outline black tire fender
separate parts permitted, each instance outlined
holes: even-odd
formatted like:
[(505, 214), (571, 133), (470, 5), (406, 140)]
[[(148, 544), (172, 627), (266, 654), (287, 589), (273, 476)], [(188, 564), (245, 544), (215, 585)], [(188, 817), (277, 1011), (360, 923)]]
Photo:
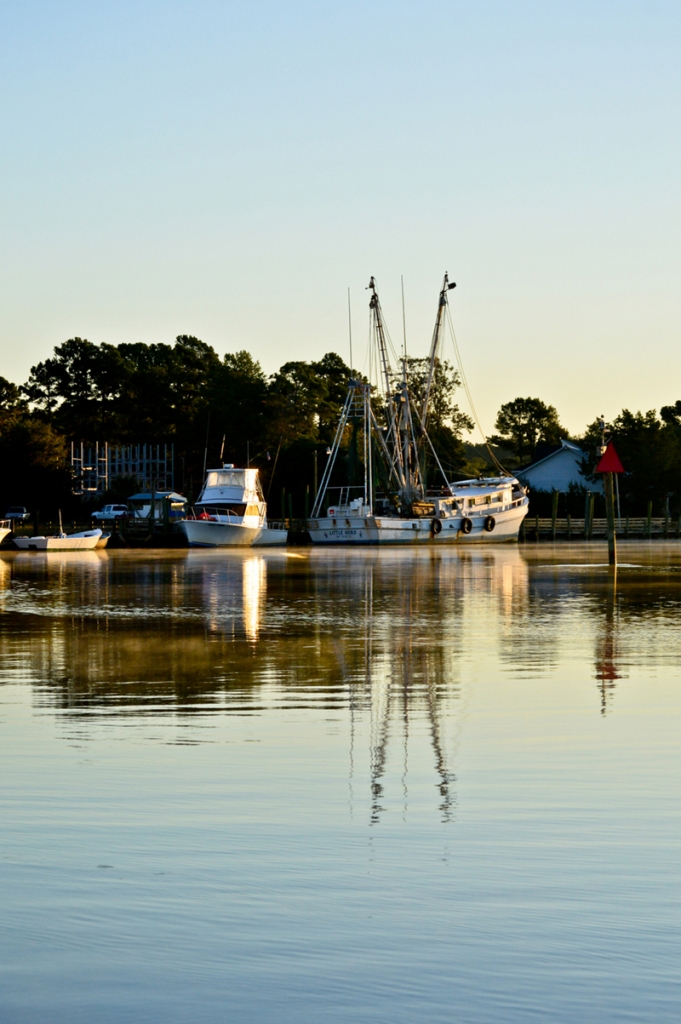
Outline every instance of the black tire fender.
[(464, 517), (461, 522), (460, 528), (460, 532), (467, 535), (471, 532), (473, 525), (472, 521), (469, 517)]
[(491, 533), (494, 529), (496, 524), (494, 517), (490, 515), (485, 519), (484, 528), (485, 532)]
[(440, 534), (442, 530), (442, 523), (438, 518), (434, 518), (431, 523), (431, 528), (434, 535)]

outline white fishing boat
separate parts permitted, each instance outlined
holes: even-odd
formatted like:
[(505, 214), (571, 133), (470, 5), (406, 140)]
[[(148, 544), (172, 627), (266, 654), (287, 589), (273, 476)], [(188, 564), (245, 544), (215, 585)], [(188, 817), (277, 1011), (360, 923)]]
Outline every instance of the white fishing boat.
[[(445, 318), (448, 291), (455, 286), (444, 275), (423, 394), (417, 404), (410, 389), (407, 358), (403, 358), (401, 372), (391, 367), (380, 303), (373, 277), (370, 283), (373, 340), (381, 369), (382, 410), (377, 414), (372, 403), (372, 385), (352, 379), (311, 517), (307, 524), (313, 544), (363, 544), (468, 543), (516, 541), (529, 504), (524, 486), (509, 474), (455, 482), (448, 479), (427, 430), (430, 400)], [(363, 483), (344, 487), (330, 487), (337, 457), (349, 433), (363, 471)], [(426, 455), (438, 474), (438, 487), (429, 487), (426, 483)]]
[(185, 535), (190, 546), (209, 547), (245, 547), (286, 545), (288, 532), (282, 525), (269, 525), (267, 519), (267, 507), (260, 484), (258, 468), (237, 468), (231, 464), (224, 464), (221, 468), (208, 470), (203, 489), (191, 515), (178, 522), (178, 529)]
[(96, 529), (69, 534), (63, 533), (51, 536), (15, 537), (14, 544), (19, 550), (42, 551), (73, 551), (94, 550), (98, 545), (103, 532), (99, 529)]
[(10, 520), (0, 520), (0, 544), (4, 541), (7, 536), (12, 533), (12, 525)]

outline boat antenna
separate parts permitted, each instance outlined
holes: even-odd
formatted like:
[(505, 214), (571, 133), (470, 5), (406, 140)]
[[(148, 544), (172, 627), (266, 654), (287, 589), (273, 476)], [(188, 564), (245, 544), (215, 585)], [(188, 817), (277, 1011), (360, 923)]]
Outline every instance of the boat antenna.
[(407, 353), (407, 345), (406, 324), (405, 301), (404, 284), (403, 275), (401, 275), (401, 284), (402, 306), (403, 332), (403, 355), (405, 362), (406, 367)]
[(350, 364), (350, 369), (352, 372), (353, 366), (352, 336), (351, 302), (350, 291), (350, 287), (349, 286), (347, 290), (348, 294), (348, 316), (349, 338)]
[(272, 470), (269, 481), (268, 486), (266, 497), (266, 501), (268, 501), (271, 488), (275, 473), (280, 451), (283, 438), (282, 434), (279, 439), (279, 440)]
[(210, 410), (209, 408), (207, 422), (206, 438), (204, 452), (203, 475), (205, 480), (207, 464), (207, 458), (208, 444), (210, 424)]

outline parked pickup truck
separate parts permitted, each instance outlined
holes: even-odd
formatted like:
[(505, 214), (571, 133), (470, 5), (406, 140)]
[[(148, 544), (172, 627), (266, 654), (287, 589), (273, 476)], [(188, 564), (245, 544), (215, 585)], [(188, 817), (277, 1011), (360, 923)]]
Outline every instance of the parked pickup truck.
[(100, 521), (105, 520), (111, 520), (124, 517), (124, 516), (128, 515), (128, 510), (127, 505), (117, 504), (110, 504), (105, 506), (99, 511), (97, 511), (92, 514), (92, 519)]

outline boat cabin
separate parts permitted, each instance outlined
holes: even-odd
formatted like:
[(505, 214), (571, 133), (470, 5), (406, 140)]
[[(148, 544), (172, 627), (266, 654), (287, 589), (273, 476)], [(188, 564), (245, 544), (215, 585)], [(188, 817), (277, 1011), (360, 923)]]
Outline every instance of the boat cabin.
[(479, 513), (489, 514), (511, 508), (523, 501), (525, 497), (525, 490), (515, 478), (507, 477), (491, 477), (471, 480), (458, 481), (451, 484), (451, 491), (453, 496), (462, 512), (467, 515)]
[(259, 472), (257, 468), (237, 468), (232, 464), (225, 464), (220, 468), (208, 470), (204, 486), (195, 506), (196, 516), (226, 518), (251, 526), (265, 525), (266, 521), (266, 506), (259, 479)]

